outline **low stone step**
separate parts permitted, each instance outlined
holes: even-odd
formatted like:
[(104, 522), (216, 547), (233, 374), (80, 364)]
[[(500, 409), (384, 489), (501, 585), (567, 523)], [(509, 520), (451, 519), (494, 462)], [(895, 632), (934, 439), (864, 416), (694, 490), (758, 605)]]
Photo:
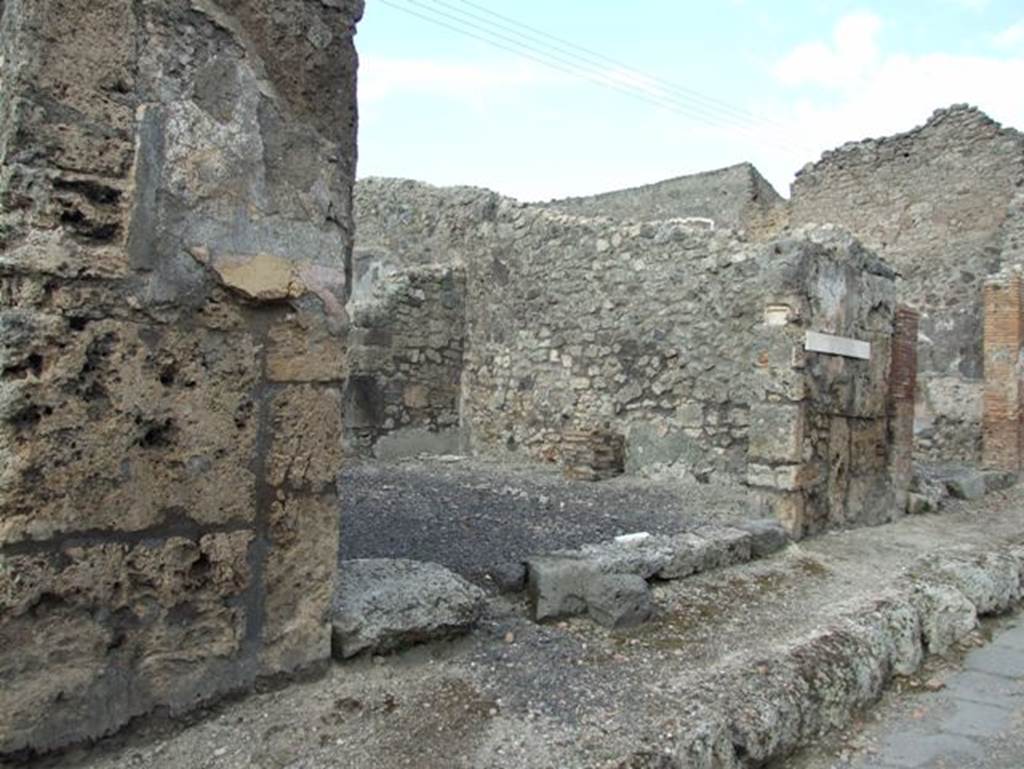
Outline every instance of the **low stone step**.
[[(535, 621), (587, 614), (602, 624), (615, 627), (622, 626), (622, 620), (606, 621), (611, 617), (624, 616), (635, 617), (644, 614), (629, 608), (637, 603), (636, 591), (596, 590), (595, 586), (608, 575), (627, 575), (644, 580), (671, 580), (764, 557), (785, 547), (790, 540), (784, 528), (775, 521), (762, 520), (750, 522), (739, 527), (707, 527), (674, 536), (630, 535), (606, 542), (527, 559), (527, 586), (533, 617)], [(618, 610), (612, 605), (616, 594), (623, 596)], [(600, 594), (599, 606), (591, 599)]]
[(451, 638), (470, 632), (483, 613), (485, 592), (439, 564), (399, 559), (358, 559), (341, 562), (338, 574), (332, 610), (332, 655), (337, 659), (346, 659), (361, 653), (383, 653), (396, 651), (420, 643)]

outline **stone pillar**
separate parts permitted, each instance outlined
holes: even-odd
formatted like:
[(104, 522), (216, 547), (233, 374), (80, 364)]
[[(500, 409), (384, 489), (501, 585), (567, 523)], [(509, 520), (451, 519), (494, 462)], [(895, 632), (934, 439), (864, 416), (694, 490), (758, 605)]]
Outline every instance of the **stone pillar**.
[(795, 296), (766, 306), (761, 336), (754, 358), (755, 377), (757, 384), (756, 400), (751, 405), (748, 451), (747, 483), (764, 516), (777, 518), (795, 538), (801, 537), (805, 530), (806, 497), (804, 491), (807, 469), (805, 461), (805, 442), (807, 429), (806, 384), (802, 339), (804, 331), (801, 319), (806, 313), (805, 300)]
[(177, 713), (270, 676), (324, 663), (329, 653), (328, 613), (337, 552), (338, 516), (335, 481), (340, 462), (347, 261), (351, 250), (351, 192), (355, 160), (355, 55), (352, 39), (362, 0), (91, 0), (4, 0), (0, 32), (0, 484), (0, 756), (25, 749), (42, 751), (101, 736), (158, 707)]
[(1022, 280), (1019, 273), (991, 277), (983, 287), (984, 329), (983, 464), (988, 468), (1020, 472), (1022, 456), (1021, 351), (1024, 340), (1024, 316), (1022, 312)]
[(897, 499), (897, 507), (901, 510), (905, 509), (906, 497), (909, 491), (913, 470), (915, 396), (917, 376), (917, 347), (919, 314), (912, 308), (902, 305), (896, 308), (894, 317), (889, 376), (888, 421), (889, 460), (892, 483)]
[[(896, 302), (893, 272), (847, 236), (820, 230), (808, 242), (782, 240), (770, 245), (774, 268), (762, 280), (769, 300), (755, 352), (753, 402), (749, 429), (747, 482), (767, 513), (772, 513), (797, 537), (835, 526), (888, 521), (902, 512), (892, 474), (888, 408)], [(913, 342), (906, 342), (897, 368), (904, 380), (899, 399), (910, 398), (909, 417), (901, 426), (912, 431)], [(909, 434), (902, 437), (908, 447), (900, 457), (900, 473), (909, 477)], [(905, 315), (899, 338), (912, 334)]]

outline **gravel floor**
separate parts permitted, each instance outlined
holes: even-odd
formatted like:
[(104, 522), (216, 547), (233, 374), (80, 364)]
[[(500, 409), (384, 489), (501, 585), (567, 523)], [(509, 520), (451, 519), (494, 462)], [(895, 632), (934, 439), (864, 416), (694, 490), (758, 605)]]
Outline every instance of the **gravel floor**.
[(341, 480), (343, 504), (340, 558), (402, 558), (438, 562), (474, 580), (481, 581), (492, 566), (563, 548), (573, 548), (635, 531), (668, 534), (691, 530), (703, 525), (743, 521), (753, 517), (744, 490), (735, 487), (664, 482), (625, 477), (597, 483), (566, 481), (555, 468), (539, 465), (516, 465), (484, 459), (449, 460), (433, 458), (388, 463), (372, 462), (353, 463), (344, 470)]

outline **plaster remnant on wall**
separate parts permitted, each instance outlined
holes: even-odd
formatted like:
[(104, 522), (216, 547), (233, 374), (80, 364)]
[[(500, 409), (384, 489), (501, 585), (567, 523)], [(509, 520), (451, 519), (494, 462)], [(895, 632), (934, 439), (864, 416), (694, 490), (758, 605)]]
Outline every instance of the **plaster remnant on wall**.
[(290, 260), (266, 254), (255, 255), (222, 255), (210, 260), (211, 267), (225, 287), (251, 299), (263, 301), (268, 301), (300, 297), (305, 291), (305, 287), (298, 281), (297, 270)]

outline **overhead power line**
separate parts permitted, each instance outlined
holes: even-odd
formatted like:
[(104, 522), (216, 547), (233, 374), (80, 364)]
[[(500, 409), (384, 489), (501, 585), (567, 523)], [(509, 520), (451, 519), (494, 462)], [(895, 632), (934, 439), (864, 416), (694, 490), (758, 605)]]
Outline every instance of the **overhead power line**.
[[(433, 24), (450, 30), (570, 75), (584, 78), (592, 82), (669, 109), (673, 108), (673, 103), (647, 91), (634, 88), (610, 77), (606, 74), (583, 68), (578, 65), (547, 54), (543, 50), (532, 48), (524, 44), (473, 25), (469, 25), (497, 38), (497, 40), (473, 32), (446, 22), (434, 16), (405, 7), (389, 0), (379, 0), (384, 4)], [(712, 121), (692, 114), (692, 118), (700, 120), (712, 127), (720, 127)]]
[[(806, 150), (796, 148), (790, 143), (764, 134), (769, 133), (767, 126), (750, 113), (719, 102), (723, 107), (701, 102), (693, 97), (678, 95), (689, 90), (643, 72), (604, 55), (502, 16), (467, 0), (459, 0), (528, 31), (523, 32), (468, 11), (457, 9), (445, 0), (403, 0), (380, 0), (383, 4), (417, 18), (551, 68), (660, 107), (716, 129), (728, 128), (753, 135), (761, 142), (801, 157), (808, 154)], [(557, 41), (557, 46), (538, 40), (537, 35)], [(444, 6), (456, 12), (452, 14), (435, 6)], [(577, 54), (565, 47), (584, 51), (585, 55)], [(618, 72), (610, 73), (607, 65), (613, 65)], [(705, 102), (717, 100), (702, 96)], [(628, 76), (632, 80), (623, 80), (622, 75)]]
[[(620, 60), (514, 19), (470, 0), (455, 0), (460, 4), (477, 10), (504, 23), (490, 22), (525, 39), (535, 41), (544, 38), (553, 49), (584, 61), (616, 67), (622, 72), (647, 81), (667, 91), (675, 93), (731, 120), (759, 127), (769, 123), (782, 130), (787, 130), (787, 126), (724, 101), (718, 98), (678, 84), (660, 76), (634, 67)], [(460, 10), (448, 0), (431, 0), (434, 4), (444, 6), (473, 18), (486, 21), (478, 14)]]

